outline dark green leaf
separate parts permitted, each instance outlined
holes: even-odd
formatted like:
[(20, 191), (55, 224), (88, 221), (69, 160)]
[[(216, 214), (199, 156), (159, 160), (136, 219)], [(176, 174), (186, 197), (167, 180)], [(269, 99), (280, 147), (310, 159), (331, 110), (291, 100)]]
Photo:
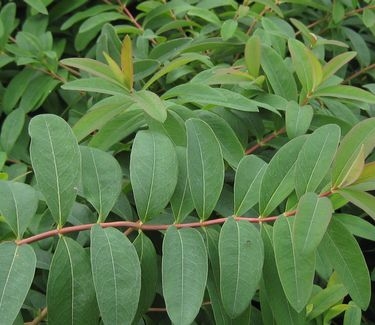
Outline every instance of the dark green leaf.
[(19, 108), (12, 111), (5, 119), (2, 124), (0, 139), (1, 147), (8, 153), (10, 153), (13, 147), (17, 140), (20, 135), (24, 125), (25, 119), (25, 112)]

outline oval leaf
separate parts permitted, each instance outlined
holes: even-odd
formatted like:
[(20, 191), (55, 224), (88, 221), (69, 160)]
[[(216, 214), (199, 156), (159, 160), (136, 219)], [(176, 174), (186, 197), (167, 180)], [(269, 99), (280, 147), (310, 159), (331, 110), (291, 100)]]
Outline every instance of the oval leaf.
[(245, 213), (257, 203), (259, 199), (259, 193), (261, 181), (267, 166), (267, 164), (261, 159), (254, 155), (250, 155), (244, 157), (239, 163), (235, 177), (234, 188), (234, 215), (241, 215)]
[(186, 121), (187, 139), (187, 165), (189, 184), (195, 208), (201, 220), (207, 219), (210, 215), (215, 207), (221, 192), (224, 180), (224, 167), (223, 158), (219, 142), (211, 128), (203, 121), (196, 119), (190, 119)]
[(55, 115), (47, 114), (43, 114), (35, 117), (30, 121), (29, 128), (29, 133), (31, 137), (30, 154), (33, 169), (35, 174), (39, 189), (45, 197), (48, 207), (59, 227), (63, 225), (67, 219), (71, 209), (75, 201), (77, 189), (80, 177), (80, 154), (77, 141), (69, 125), (61, 118)]
[(286, 130), (289, 138), (293, 138), (306, 133), (310, 126), (311, 121), (313, 117), (313, 110), (311, 106), (307, 105), (302, 107), (292, 100), (288, 105), (286, 109)]
[(303, 135), (299, 137), (295, 138), (282, 147), (280, 149), (271, 160), (267, 167), (263, 177), (260, 189), (259, 209), (262, 217), (269, 215), (292, 191), (294, 187), (294, 181), (292, 176), (295, 169), (295, 163), (300, 150), (306, 139)]
[(301, 255), (297, 250), (293, 237), (293, 217), (280, 216), (274, 224), (273, 239), (276, 263), (279, 276), (286, 296), (291, 305), (297, 312), (301, 312), (305, 307), (311, 295), (313, 287), (313, 282), (315, 271), (315, 252)]
[(5, 219), (12, 229), (17, 238), (21, 239), (32, 218), (36, 212), (38, 205), (38, 199), (37, 192), (31, 186), (22, 183), (5, 181), (0, 181), (0, 213)]
[(1, 324), (13, 324), (22, 306), (33, 280), (36, 264), (36, 256), (31, 246), (25, 245), (20, 246), (10, 242), (0, 243), (0, 254), (1, 258), (0, 269), (0, 306)]
[(113, 228), (102, 229), (99, 225), (94, 225), (91, 230), (91, 261), (94, 284), (98, 303), (101, 316), (104, 324), (132, 324), (132, 322), (137, 310), (141, 286), (141, 270), (139, 260), (135, 248), (124, 234), (118, 230)]
[(80, 148), (82, 160), (82, 194), (93, 206), (98, 213), (100, 222), (104, 221), (115, 203), (121, 191), (122, 183), (122, 173), (120, 165), (112, 155), (98, 149), (81, 146)]
[(141, 220), (145, 222), (161, 212), (165, 207), (169, 201), (174, 191), (177, 181), (177, 158), (175, 148), (169, 137), (159, 133), (147, 131), (141, 131), (137, 133), (134, 141), (130, 161), (130, 177), (138, 213)]
[(198, 231), (191, 228), (187, 228), (178, 230), (172, 226), (167, 229), (163, 243), (162, 272), (162, 278), (163, 292), (168, 314), (173, 323), (183, 325), (188, 325), (192, 323), (198, 313), (201, 306), (206, 285), (208, 268), (208, 261), (207, 252), (202, 237)]
[(242, 220), (237, 222), (232, 218), (228, 218), (221, 229), (219, 241), (220, 279), (220, 289), (223, 305), (226, 311), (231, 318), (237, 317), (248, 307), (253, 296), (258, 286), (261, 277), (264, 257), (263, 244), (259, 231), (250, 223)]
[(98, 321), (99, 315), (91, 272), (90, 262), (88, 252), (75, 241), (67, 237), (60, 237), (58, 244), (51, 263), (47, 287), (48, 322), (52, 324), (93, 324)]
[(370, 302), (371, 290), (370, 277), (368, 269), (360, 247), (357, 242), (347, 229), (339, 222), (334, 218), (331, 223), (322, 242), (325, 253), (329, 259), (333, 267), (339, 276), (342, 282), (348, 291), (349, 294), (356, 304), (364, 310), (366, 310)]

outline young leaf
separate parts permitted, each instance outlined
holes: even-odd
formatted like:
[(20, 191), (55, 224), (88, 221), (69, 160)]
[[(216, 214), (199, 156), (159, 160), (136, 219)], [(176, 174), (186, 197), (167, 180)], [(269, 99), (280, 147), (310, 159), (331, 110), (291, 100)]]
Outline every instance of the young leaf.
[(320, 198), (314, 193), (308, 192), (301, 197), (297, 207), (297, 211), (293, 225), (293, 239), (296, 253), (302, 255), (307, 255), (315, 251), (322, 239), (330, 222), (333, 210), (330, 200), (326, 197)]
[(12, 229), (17, 238), (21, 239), (32, 218), (35, 214), (38, 206), (38, 199), (37, 192), (29, 185), (22, 183), (6, 181), (0, 181), (0, 213)]
[(288, 100), (292, 100), (297, 101), (298, 94), (297, 93), (297, 87), (292, 73), (286, 65), (282, 58), (275, 50), (268, 46), (264, 45), (262, 47), (261, 65), (273, 90), (275, 94), (280, 96)]
[(359, 154), (363, 145), (364, 155), (365, 158), (371, 153), (375, 145), (375, 118), (369, 118), (362, 121), (356, 125), (350, 130), (342, 141), (334, 160), (332, 168), (332, 186), (337, 187), (344, 182), (347, 176)]
[(167, 111), (163, 100), (158, 96), (156, 94), (146, 90), (141, 90), (133, 94), (136, 107), (143, 110), (150, 116), (156, 120), (163, 123), (167, 117)]
[(336, 152), (340, 137), (340, 129), (337, 125), (329, 124), (317, 129), (309, 136), (299, 153), (296, 163), (295, 176), (295, 186), (296, 192), (299, 197), (306, 192), (313, 192), (317, 189), (329, 170)]
[(338, 193), (342, 195), (343, 197), (351, 202), (363, 210), (370, 216), (375, 220), (375, 197), (372, 195), (366, 192), (356, 190), (348, 188), (346, 188), (338, 191)]
[(91, 272), (89, 256), (85, 249), (72, 239), (67, 237), (60, 237), (58, 244), (51, 263), (47, 287), (48, 321), (53, 324), (80, 324), (95, 323), (98, 321), (99, 315)]
[(295, 101), (291, 101), (286, 108), (286, 130), (289, 138), (293, 138), (302, 135), (306, 133), (310, 126), (311, 121), (313, 117), (313, 111), (312, 107), (308, 105), (302, 106), (298, 105)]
[(360, 308), (352, 301), (351, 300), (348, 304), (348, 307), (344, 315), (344, 320), (343, 325), (360, 325), (362, 321), (362, 313)]
[(366, 310), (370, 301), (371, 291), (370, 278), (367, 266), (361, 250), (357, 242), (354, 238), (344, 226), (334, 218), (331, 223), (323, 239), (322, 243), (324, 250), (328, 257), (333, 267), (339, 276), (342, 282), (348, 291), (349, 294), (356, 304), (364, 310)]
[(80, 149), (82, 160), (82, 194), (93, 206), (98, 213), (98, 219), (101, 223), (104, 221), (115, 203), (121, 191), (122, 183), (122, 173), (120, 165), (113, 156), (101, 150), (85, 146), (81, 146)]
[(263, 244), (259, 232), (251, 223), (244, 221), (240, 221), (236, 222), (233, 218), (228, 218), (221, 229), (219, 241), (220, 280), (220, 289), (223, 306), (230, 317), (234, 318), (240, 315), (248, 306), (258, 286), (261, 277), (264, 257)]
[(141, 286), (141, 270), (139, 261), (136, 250), (127, 237), (117, 229), (111, 228), (102, 229), (99, 225), (94, 225), (91, 230), (91, 260), (93, 279), (98, 303), (101, 316), (104, 324), (132, 324), (132, 322), (137, 310)]
[(193, 200), (194, 206), (201, 220), (207, 219), (210, 215), (215, 207), (221, 192), (224, 180), (224, 167), (223, 158), (219, 142), (211, 128), (204, 122), (198, 119), (193, 118), (186, 121), (187, 139), (187, 167), (189, 184)]
[(313, 93), (313, 98), (326, 97), (330, 97), (346, 99), (358, 101), (373, 104), (375, 104), (375, 95), (369, 92), (359, 88), (351, 86), (343, 85), (336, 85), (334, 86), (329, 86), (322, 88), (320, 88)]
[(13, 324), (20, 310), (32, 283), (36, 265), (36, 257), (33, 249), (27, 245), (17, 245), (11, 242), (4, 242), (0, 244), (0, 254), (1, 258), (0, 271), (0, 308), (1, 322), (4, 324)]
[(311, 92), (321, 83), (323, 74), (322, 71), (322, 67), (320, 63), (311, 50), (310, 50), (302, 43), (295, 39), (288, 39), (288, 47), (291, 54), (292, 61), (296, 71), (298, 77), (303, 87), (307, 93)]
[(174, 191), (177, 181), (177, 158), (174, 146), (170, 139), (165, 135), (148, 131), (141, 131), (137, 133), (134, 141), (130, 159), (130, 177), (139, 217), (144, 223), (161, 212), (165, 207), (169, 201)]
[(299, 153), (306, 139), (305, 135), (295, 138), (279, 149), (268, 165), (263, 177), (260, 189), (259, 210), (262, 217), (268, 216), (292, 191), (294, 187), (294, 181), (292, 176), (295, 169), (295, 163)]
[(249, 73), (252, 77), (257, 77), (259, 76), (259, 72), (261, 57), (261, 42), (259, 37), (255, 35), (252, 35), (247, 41), (245, 47), (245, 63)]
[(54, 219), (59, 227), (63, 226), (69, 215), (71, 209), (75, 201), (77, 189), (80, 178), (80, 167), (81, 159), (77, 141), (69, 125), (61, 118), (56, 115), (46, 114), (42, 114), (31, 119), (29, 126), (29, 133), (31, 137), (30, 154), (31, 161), (38, 185), (39, 190), (42, 192)]
[[(112, 73), (116, 79), (120, 84), (125, 84), (124, 79), (124, 77), (121, 69), (118, 65), (113, 58), (112, 58), (105, 52), (103, 52), (103, 55), (107, 62), (110, 69)], [(128, 89), (130, 90), (129, 87)]]
[(245, 157), (239, 163), (235, 177), (234, 188), (234, 215), (241, 215), (245, 213), (257, 203), (259, 199), (259, 193), (261, 181), (267, 166), (265, 162), (253, 154)]
[(178, 230), (172, 226), (168, 228), (163, 241), (162, 274), (162, 281), (164, 298), (166, 303), (167, 312), (172, 322), (176, 324), (187, 325), (192, 323), (198, 313), (201, 306), (206, 285), (208, 268), (208, 260), (207, 253), (202, 236), (196, 229), (188, 228)]
[(124, 77), (125, 83), (128, 89), (131, 90), (133, 89), (134, 76), (133, 67), (133, 62), (132, 43), (130, 38), (127, 34), (123, 41), (121, 49), (121, 69)]
[(291, 305), (297, 312), (301, 312), (305, 307), (311, 295), (313, 287), (313, 282), (315, 271), (315, 252), (301, 255), (298, 251), (293, 236), (293, 217), (280, 216), (274, 224), (273, 239), (276, 263), (279, 276), (286, 296)]
[(170, 200), (171, 205), (173, 213), (176, 223), (181, 223), (186, 216), (194, 209), (194, 206), (188, 180), (187, 171), (186, 148), (182, 147), (176, 147), (176, 150), (178, 162), (178, 178), (175, 190)]
[(142, 232), (140, 232), (137, 237), (134, 241), (133, 244), (137, 252), (140, 263), (141, 271), (141, 285), (140, 298), (139, 300), (137, 314), (139, 317), (145, 313), (151, 305), (154, 299), (156, 292), (156, 287), (158, 278), (158, 274), (157, 255), (153, 244), (151, 240)]

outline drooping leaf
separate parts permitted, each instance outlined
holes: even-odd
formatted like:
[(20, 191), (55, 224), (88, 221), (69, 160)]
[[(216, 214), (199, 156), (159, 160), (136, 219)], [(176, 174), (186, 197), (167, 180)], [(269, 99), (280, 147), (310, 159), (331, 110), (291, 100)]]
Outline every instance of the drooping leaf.
[(370, 118), (362, 121), (353, 127), (346, 135), (344, 139), (343, 139), (335, 157), (332, 168), (332, 187), (339, 187), (345, 180), (355, 161), (358, 156), (363, 145), (364, 155), (364, 159), (370, 154), (375, 146), (375, 118)]
[(305, 307), (309, 299), (312, 292), (314, 275), (315, 273), (315, 251), (301, 255), (297, 248), (293, 238), (293, 217), (280, 216), (274, 224), (273, 239), (276, 263), (279, 276), (286, 296), (291, 305), (297, 312), (301, 312)]
[(338, 193), (344, 197), (346, 199), (363, 210), (370, 216), (375, 220), (375, 197), (372, 195), (366, 192), (356, 190), (354, 189), (346, 188), (338, 191)]
[(147, 131), (141, 131), (137, 133), (134, 141), (130, 161), (130, 177), (136, 204), (139, 217), (144, 223), (161, 212), (169, 201), (174, 191), (177, 181), (178, 162), (177, 161), (176, 151), (173, 144), (169, 138), (163, 134)]
[(224, 180), (224, 169), (223, 158), (220, 145), (214, 133), (208, 124), (198, 119), (193, 118), (186, 121), (187, 139), (187, 167), (189, 184), (194, 206), (201, 220), (207, 219), (215, 207), (221, 192)]
[(337, 125), (329, 124), (317, 129), (308, 137), (299, 154), (296, 162), (295, 177), (295, 187), (297, 195), (300, 196), (307, 192), (313, 192), (317, 189), (329, 170), (335, 155), (340, 138), (340, 129)]
[(4, 242), (0, 244), (0, 254), (1, 258), (0, 269), (0, 308), (1, 322), (5, 325), (12, 325), (23, 304), (33, 280), (36, 264), (36, 256), (31, 246), (25, 245), (19, 246), (11, 242)]
[(32, 218), (35, 214), (38, 206), (38, 199), (37, 192), (29, 185), (22, 183), (6, 181), (0, 181), (0, 213), (12, 229), (17, 238), (21, 239)]
[(56, 324), (78, 324), (97, 323), (99, 315), (91, 272), (89, 256), (85, 249), (72, 239), (67, 237), (60, 237), (50, 268), (47, 287), (47, 297), (48, 319), (49, 323)]
[(286, 130), (289, 138), (293, 138), (302, 135), (306, 133), (310, 126), (311, 121), (313, 117), (313, 111), (312, 107), (308, 105), (302, 106), (298, 105), (296, 102), (290, 101), (286, 109)]
[(287, 144), (280, 148), (271, 160), (265, 171), (260, 188), (259, 210), (262, 217), (268, 216), (292, 191), (294, 187), (294, 181), (292, 176), (295, 169), (295, 163), (299, 153), (306, 139), (304, 136), (300, 136), (291, 140)]
[(261, 58), (261, 42), (259, 37), (255, 35), (252, 35), (247, 41), (245, 47), (245, 63), (249, 73), (251, 76), (256, 77), (259, 75), (259, 71)]
[(69, 125), (61, 118), (56, 115), (46, 114), (42, 114), (35, 117), (30, 121), (29, 128), (29, 133), (31, 137), (30, 155), (33, 168), (39, 188), (45, 199), (54, 219), (60, 228), (64, 224), (68, 217), (75, 200), (80, 177), (80, 167), (81, 159), (77, 141)]
[(235, 177), (234, 188), (234, 215), (241, 215), (248, 211), (253, 205), (257, 203), (259, 199), (259, 193), (261, 181), (265, 171), (267, 164), (261, 159), (254, 155), (250, 155), (244, 157), (240, 162), (237, 169)]
[(317, 194), (308, 192), (300, 198), (297, 208), (297, 211), (293, 225), (293, 239), (296, 253), (302, 255), (307, 255), (315, 251), (322, 239), (330, 222), (333, 210), (332, 205), (329, 199), (325, 197), (319, 198)]
[(176, 324), (187, 325), (192, 323), (198, 313), (201, 306), (206, 285), (208, 268), (208, 261), (207, 252), (204, 244), (203, 239), (198, 231), (191, 228), (187, 228), (178, 230), (172, 226), (167, 230), (163, 243), (162, 272), (162, 281), (164, 298), (166, 303), (167, 312), (172, 322)]
[(98, 213), (98, 218), (100, 222), (104, 221), (115, 203), (120, 193), (122, 185), (122, 173), (120, 165), (113, 156), (101, 150), (85, 146), (81, 146), (80, 149), (82, 160), (82, 194), (92, 205)]
[(203, 105), (211, 105), (222, 106), (242, 111), (251, 112), (257, 112), (258, 110), (257, 105), (253, 101), (238, 93), (224, 88), (214, 88), (204, 84), (192, 83), (188, 83), (179, 85), (169, 90), (162, 96), (165, 100), (174, 97), (178, 97), (180, 103), (186, 103), (188, 102)]
[(186, 148), (182, 147), (176, 147), (176, 150), (178, 162), (178, 178), (175, 190), (172, 197), (170, 201), (175, 220), (177, 223), (181, 223), (186, 216), (195, 208), (193, 203), (188, 180), (187, 171)]
[(156, 289), (158, 277), (157, 257), (155, 249), (153, 244), (151, 240), (142, 232), (140, 232), (137, 237), (134, 241), (133, 244), (137, 252), (140, 263), (141, 271), (141, 285), (140, 298), (139, 300), (137, 314), (139, 317), (145, 313), (151, 305), (154, 299), (156, 293)]
[(118, 230), (113, 228), (102, 229), (99, 225), (94, 225), (91, 230), (91, 262), (94, 285), (101, 316), (104, 324), (131, 324), (136, 314), (141, 287), (141, 270), (139, 260), (135, 248), (124, 234)]
[(354, 302), (363, 310), (367, 309), (370, 301), (371, 291), (370, 278), (368, 269), (360, 247), (354, 238), (344, 226), (333, 218), (333, 219), (323, 239), (322, 243), (324, 250), (328, 257), (333, 267), (339, 276)]
[(251, 223), (244, 221), (240, 221), (236, 222), (233, 218), (229, 218), (224, 224), (220, 232), (219, 247), (220, 273), (220, 289), (223, 306), (230, 317), (234, 318), (240, 315), (248, 306), (258, 286), (261, 276), (264, 257), (263, 243), (261, 239), (259, 231)]

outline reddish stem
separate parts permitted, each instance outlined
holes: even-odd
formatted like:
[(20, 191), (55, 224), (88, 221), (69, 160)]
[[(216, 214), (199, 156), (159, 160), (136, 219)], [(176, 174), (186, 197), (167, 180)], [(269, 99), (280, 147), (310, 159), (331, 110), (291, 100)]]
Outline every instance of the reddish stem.
[(273, 139), (279, 135), (286, 132), (286, 130), (287, 129), (283, 128), (276, 131), (264, 138), (256, 144), (245, 151), (245, 154), (249, 155), (250, 154), (254, 152), (256, 150), (265, 145), (265, 144)]

